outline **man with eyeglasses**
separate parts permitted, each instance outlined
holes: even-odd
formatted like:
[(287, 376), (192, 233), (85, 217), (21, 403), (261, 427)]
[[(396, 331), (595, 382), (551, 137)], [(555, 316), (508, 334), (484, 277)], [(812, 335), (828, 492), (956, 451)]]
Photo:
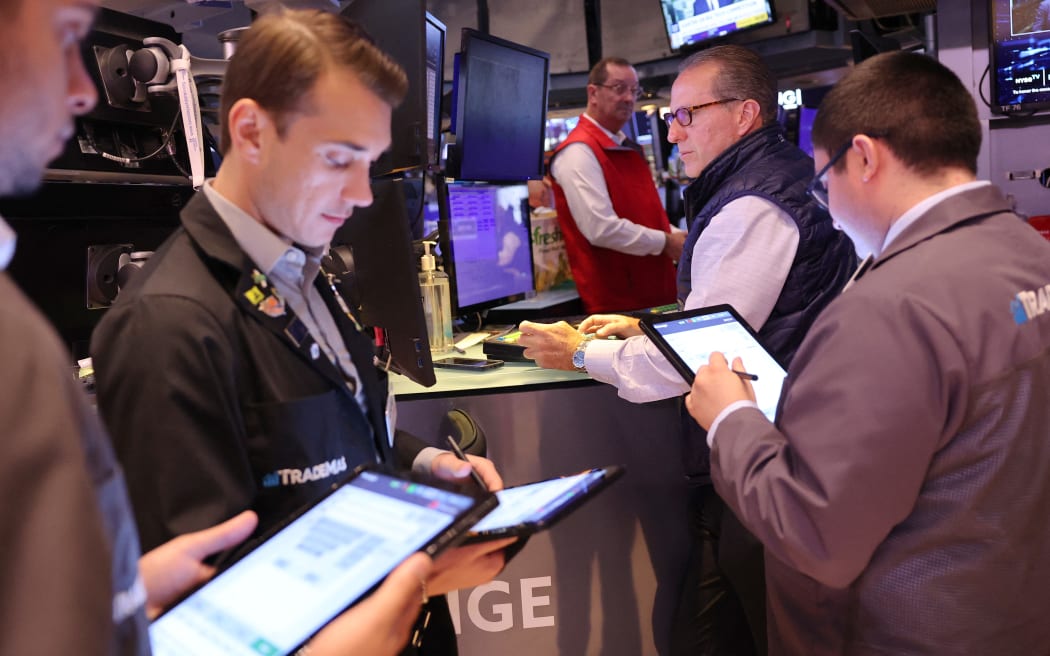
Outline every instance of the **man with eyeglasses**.
[(641, 147), (627, 138), (622, 129), (633, 116), (635, 101), (641, 93), (637, 73), (626, 59), (611, 57), (600, 60), (590, 71), (587, 108), (577, 126), (553, 153), (550, 166), (558, 220), (563, 233), (570, 266), (584, 308), (588, 313), (633, 310), (673, 303), (675, 298), (674, 263), (680, 255), (685, 233), (670, 226)]
[[(756, 53), (740, 46), (720, 46), (696, 53), (683, 62), (671, 92), (672, 112), (667, 115), (670, 142), (677, 144), (686, 173), (695, 179), (685, 191), (686, 213), (693, 219), (678, 268), (678, 301), (686, 310), (729, 302), (758, 333), (760, 340), (783, 362), (788, 364), (816, 316), (845, 285), (856, 261), (847, 236), (835, 230), (826, 211), (804, 193), (814, 171), (812, 159), (785, 139), (777, 120), (776, 80)], [(691, 522), (694, 544), (673, 629), (672, 654), (761, 654), (765, 653), (765, 613), (761, 547), (719, 499), (711, 483), (706, 435), (683, 409), (683, 462), (689, 486)], [(593, 378), (616, 386), (621, 397), (634, 402), (647, 402), (686, 394), (689, 386), (638, 328), (638, 320), (614, 314), (588, 317), (576, 331), (564, 323), (545, 326), (523, 321), (520, 342), (541, 366), (567, 369), (579, 361)], [(592, 336), (625, 338), (620, 340), (587, 339)]]
[(873, 254), (872, 266), (820, 314), (790, 367), (775, 425), (753, 408), (751, 393), (717, 352), (698, 373), (686, 405), (712, 441), (712, 479), (724, 500), (765, 545), (772, 654), (859, 656), (879, 654), (1046, 654), (1050, 644), (1050, 524), (1045, 520), (1050, 492), (1050, 246), (1012, 211), (1012, 202), (989, 182), (976, 180), (982, 130), (972, 94), (949, 69), (928, 56), (897, 52), (878, 55), (860, 64), (825, 96), (813, 129), (816, 163), (822, 167), (812, 188), (862, 252)]

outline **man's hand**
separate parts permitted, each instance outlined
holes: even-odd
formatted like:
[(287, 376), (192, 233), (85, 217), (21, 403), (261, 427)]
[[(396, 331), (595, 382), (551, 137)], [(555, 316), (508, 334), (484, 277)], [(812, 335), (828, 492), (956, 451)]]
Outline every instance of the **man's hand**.
[(421, 607), (424, 591), (424, 584), (432, 569), (431, 559), (422, 553), (416, 553), (407, 559), (389, 574), (384, 583), (368, 597), (330, 622), (309, 644), (311, 656), (344, 656), (348, 654), (366, 654), (370, 656), (392, 656), (398, 653), (406, 643)]
[(434, 568), (427, 582), (428, 590), (431, 594), (444, 594), (453, 590), (472, 587), (491, 581), (503, 569), (505, 562), (504, 549), (515, 542), (517, 538), (505, 538), (471, 544), (448, 550), (439, 555), (434, 564)]
[[(755, 394), (750, 382), (742, 379), (731, 370), (723, 354), (719, 352), (712, 352), (707, 365), (699, 368), (690, 392), (685, 398), (685, 403), (690, 415), (707, 431), (715, 419), (727, 406), (734, 402), (744, 400), (755, 401)], [(733, 369), (745, 371), (742, 360), (738, 357), (733, 360)]]
[(579, 326), (579, 332), (585, 334), (594, 333), (597, 338), (618, 337), (622, 339), (643, 334), (639, 326), (639, 319), (622, 315), (593, 315), (586, 318)]
[(670, 257), (673, 262), (677, 262), (680, 260), (687, 234), (686, 232), (672, 226), (670, 232), (666, 234), (665, 243), (662, 254)]
[(493, 463), (489, 459), (471, 455), (466, 455), (469, 462), (464, 462), (451, 453), (442, 453), (434, 458), (431, 464), (431, 472), (437, 477), (448, 481), (460, 483), (469, 476), (472, 468), (479, 474), (490, 492), (494, 492), (503, 489), (503, 481)]
[(151, 619), (186, 592), (214, 575), (214, 569), (202, 562), (204, 558), (242, 543), (254, 530), (259, 520), (253, 511), (245, 511), (216, 526), (200, 531), (181, 535), (143, 555), (139, 560), (139, 571), (147, 592), (147, 616)]
[(553, 324), (545, 324), (523, 321), (519, 326), (521, 333), (517, 343), (525, 347), (524, 356), (534, 360), (543, 368), (573, 371), (572, 356), (577, 345), (584, 336), (564, 321)]

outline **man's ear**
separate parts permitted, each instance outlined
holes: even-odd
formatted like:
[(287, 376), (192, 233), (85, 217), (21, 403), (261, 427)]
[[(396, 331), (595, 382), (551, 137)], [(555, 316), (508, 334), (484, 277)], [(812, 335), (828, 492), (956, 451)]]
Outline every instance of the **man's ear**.
[(254, 99), (243, 98), (234, 103), (227, 116), (230, 138), (230, 149), (238, 153), (245, 159), (255, 163), (259, 161), (266, 134), (272, 123), (271, 116)]
[(861, 177), (864, 182), (868, 182), (877, 175), (883, 163), (880, 150), (875, 140), (867, 135), (859, 134), (854, 137), (853, 142), (853, 147), (860, 154)]
[(744, 136), (761, 124), (761, 111), (758, 103), (750, 98), (741, 102), (738, 123), (738, 136)]

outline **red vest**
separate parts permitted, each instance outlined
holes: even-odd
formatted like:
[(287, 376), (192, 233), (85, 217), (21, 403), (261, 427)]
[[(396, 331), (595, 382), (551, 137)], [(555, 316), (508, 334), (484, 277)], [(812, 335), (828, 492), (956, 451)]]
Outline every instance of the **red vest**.
[[(634, 310), (676, 302), (675, 268), (671, 259), (664, 255), (636, 256), (592, 245), (580, 231), (570, 212), (562, 187), (555, 181), (553, 185), (558, 221), (564, 236), (568, 258), (577, 289), (587, 313)], [(631, 148), (619, 146), (591, 121), (581, 115), (578, 125), (555, 151), (551, 159), (570, 143), (583, 143), (590, 147), (601, 166), (612, 205), (617, 215), (643, 226), (669, 232), (669, 222), (653, 183), (649, 167), (644, 157)]]

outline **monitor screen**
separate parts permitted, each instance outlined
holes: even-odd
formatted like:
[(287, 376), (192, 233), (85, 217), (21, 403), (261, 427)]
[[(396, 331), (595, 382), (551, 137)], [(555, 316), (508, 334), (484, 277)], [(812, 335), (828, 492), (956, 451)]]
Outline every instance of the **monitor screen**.
[(775, 21), (771, 0), (661, 0), (664, 22), (671, 49), (676, 51), (742, 30), (769, 24)]
[(813, 155), (812, 130), (814, 121), (817, 114), (817, 109), (803, 106), (799, 108), (799, 114), (798, 137), (797, 143), (800, 149), (807, 153), (811, 158)]
[(406, 99), (392, 112), (392, 144), (373, 166), (371, 175), (376, 176), (423, 167), (437, 168), (440, 129), (440, 88), (444, 55), (445, 25), (425, 11), (425, 0), (355, 0), (341, 14), (362, 26), (380, 48), (405, 69), (409, 84)]
[(991, 15), (990, 19), (991, 39), (990, 53), (992, 105), (993, 110), (1000, 113), (1025, 112), (1050, 108), (1050, 81), (1047, 70), (1050, 65), (1050, 12), (1039, 10), (1044, 3), (1039, 0), (993, 0), (989, 3)]
[(336, 274), (340, 282), (340, 292), (356, 310), (359, 320), (367, 326), (384, 329), (385, 345), (392, 360), (393, 369), (425, 387), (436, 383), (433, 369), (428, 335), (418, 282), (417, 266), (413, 254), (405, 202), (405, 182), (398, 179), (379, 179), (372, 182), (373, 202), (370, 206), (357, 208), (333, 238), (330, 253), (325, 263), (326, 271)]
[(441, 218), (441, 247), (446, 271), (450, 277), (454, 312), (460, 315), (479, 311), (521, 299), (534, 289), (527, 185), (448, 181), (439, 186), (439, 202)]
[(455, 145), (450, 147), (445, 173), (450, 177), (462, 180), (489, 181), (516, 181), (542, 178), (549, 67), (549, 54), (465, 28), (454, 74), (453, 130), (456, 136)]

